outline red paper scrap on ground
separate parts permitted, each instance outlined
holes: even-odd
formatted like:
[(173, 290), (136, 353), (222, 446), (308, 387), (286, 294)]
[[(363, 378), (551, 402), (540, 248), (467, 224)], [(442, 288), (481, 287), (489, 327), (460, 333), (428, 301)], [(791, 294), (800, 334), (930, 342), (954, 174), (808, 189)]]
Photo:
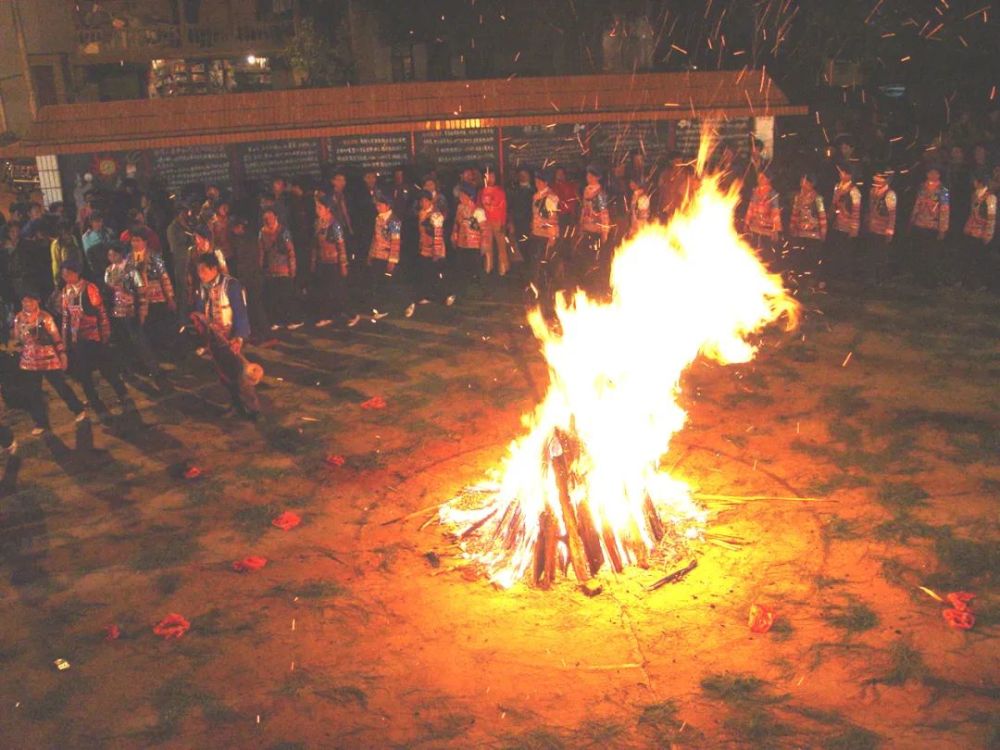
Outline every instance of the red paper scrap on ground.
[(771, 629), (774, 621), (774, 613), (767, 607), (760, 604), (753, 604), (750, 608), (748, 621), (748, 625), (751, 631), (755, 633), (764, 633)]
[(272, 520), (272, 525), (286, 531), (296, 527), (301, 521), (300, 517), (296, 514), (287, 510)]
[(962, 610), (958, 609), (945, 609), (942, 613), (945, 620), (954, 628), (966, 630), (971, 629), (975, 623), (975, 617), (972, 612), (966, 609)]
[(945, 598), (956, 610), (963, 611), (969, 611), (971, 608), (971, 603), (974, 598), (975, 600), (975, 594), (967, 592), (952, 592), (947, 594)]
[(346, 460), (344, 456), (337, 454), (338, 455), (333, 454), (326, 456), (326, 462), (329, 466), (334, 467), (339, 467), (344, 465)]
[(385, 400), (381, 396), (376, 396), (369, 399), (361, 404), (361, 409), (380, 409), (385, 408), (386, 404)]
[(170, 613), (153, 628), (154, 633), (166, 639), (176, 639), (182, 637), (190, 628), (190, 623), (182, 615), (175, 613)]
[(105, 641), (111, 641), (116, 640), (120, 637), (121, 633), (119, 626), (116, 624), (109, 624), (105, 626)]
[(234, 561), (232, 566), (235, 571), (243, 573), (257, 571), (263, 568), (268, 563), (268, 559), (260, 556), (249, 556), (240, 560)]
[(184, 478), (190, 480), (196, 479), (200, 477), (202, 473), (202, 471), (199, 467), (195, 466), (190, 466), (184, 473)]

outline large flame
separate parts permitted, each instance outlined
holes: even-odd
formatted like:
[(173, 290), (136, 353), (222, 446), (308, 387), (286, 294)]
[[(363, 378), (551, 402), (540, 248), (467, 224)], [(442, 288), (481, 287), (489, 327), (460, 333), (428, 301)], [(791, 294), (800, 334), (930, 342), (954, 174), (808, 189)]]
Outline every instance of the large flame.
[[(665, 524), (681, 534), (695, 535), (704, 515), (691, 499), (688, 487), (660, 467), (673, 435), (684, 425), (687, 415), (678, 402), (682, 372), (700, 355), (724, 364), (750, 361), (757, 349), (747, 338), (784, 314), (789, 325), (795, 324), (796, 303), (786, 295), (780, 275), (770, 274), (733, 227), (733, 212), (738, 199), (738, 185), (724, 192), (718, 175), (703, 175), (685, 207), (665, 226), (649, 226), (618, 249), (611, 270), (612, 295), (609, 301), (597, 301), (578, 291), (569, 301), (557, 294), (554, 326), (536, 308), (528, 319), (542, 347), (551, 377), (548, 392), (537, 408), (523, 419), (528, 433), (512, 443), (494, 484), (471, 488), (485, 494), (485, 502), (471, 509), (458, 501), (442, 507), (441, 520), (459, 530), (466, 554), (484, 566), (492, 582), (507, 588), (521, 578), (532, 562), (542, 513), (548, 508), (566, 532), (555, 473), (548, 458), (561, 451), (552, 437), (561, 434), (574, 438), (572, 507), (589, 513), (597, 530), (611, 530), (601, 540), (606, 554), (611, 544), (622, 561), (635, 562), (656, 545), (644, 507), (651, 501)], [(476, 544), (467, 532), (475, 529)]]

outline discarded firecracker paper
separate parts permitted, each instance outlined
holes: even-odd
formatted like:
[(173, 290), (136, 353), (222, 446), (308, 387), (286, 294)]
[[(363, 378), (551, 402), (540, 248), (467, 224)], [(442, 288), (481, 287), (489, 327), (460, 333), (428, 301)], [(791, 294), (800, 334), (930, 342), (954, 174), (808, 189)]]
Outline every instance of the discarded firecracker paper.
[(170, 613), (153, 628), (153, 633), (166, 639), (178, 639), (184, 635), (190, 628), (190, 622), (180, 614), (174, 613)]
[(71, 665), (67, 660), (60, 658), (54, 660), (54, 664), (59, 671), (64, 671), (69, 669)]
[(947, 623), (956, 629), (969, 630), (975, 625), (975, 616), (971, 611), (965, 610), (953, 609), (949, 608), (942, 611), (942, 615)]
[(748, 625), (752, 633), (764, 633), (770, 630), (774, 621), (774, 614), (772, 610), (764, 605), (755, 603), (751, 605), (749, 613)]
[(374, 396), (361, 404), (361, 408), (366, 410), (381, 409), (386, 407), (386, 402), (381, 396)]
[(112, 623), (105, 626), (105, 636), (104, 640), (109, 641), (113, 641), (119, 639), (121, 634), (121, 630), (117, 624)]
[(947, 602), (951, 604), (954, 609), (961, 611), (971, 611), (971, 603), (975, 598), (975, 594), (960, 591), (948, 593), (945, 598)]
[(248, 556), (240, 560), (234, 561), (232, 565), (233, 569), (237, 572), (244, 573), (257, 571), (263, 568), (268, 562), (267, 558), (259, 556)]
[(340, 467), (344, 465), (346, 461), (345, 457), (343, 455), (335, 454), (331, 454), (326, 457), (325, 461), (328, 466), (335, 467)]
[(185, 479), (191, 480), (198, 479), (202, 474), (202, 470), (197, 466), (191, 466), (185, 470), (183, 475)]
[(292, 511), (285, 511), (272, 520), (272, 525), (280, 529), (287, 531), (299, 525), (302, 519)]

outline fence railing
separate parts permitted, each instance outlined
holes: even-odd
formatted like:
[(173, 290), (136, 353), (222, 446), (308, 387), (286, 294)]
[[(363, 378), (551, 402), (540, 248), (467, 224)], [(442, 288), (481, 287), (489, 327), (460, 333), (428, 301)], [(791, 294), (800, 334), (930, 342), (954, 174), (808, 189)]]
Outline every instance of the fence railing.
[(139, 53), (160, 54), (165, 52), (214, 51), (226, 52), (247, 50), (252, 51), (253, 45), (279, 46), (294, 33), (294, 23), (290, 21), (284, 21), (237, 24), (231, 27), (197, 24), (182, 25), (157, 23), (117, 27), (112, 25), (77, 29), (77, 38), (80, 54), (84, 56), (120, 53)]

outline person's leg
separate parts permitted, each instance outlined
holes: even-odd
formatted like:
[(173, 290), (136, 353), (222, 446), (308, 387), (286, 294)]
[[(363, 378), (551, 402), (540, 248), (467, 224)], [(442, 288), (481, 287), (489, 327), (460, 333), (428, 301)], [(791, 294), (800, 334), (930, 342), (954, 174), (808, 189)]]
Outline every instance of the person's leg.
[(43, 373), (38, 371), (21, 371), (24, 383), (24, 394), (26, 401), (26, 407), (36, 428), (43, 429), (49, 429), (48, 413), (42, 392)]
[(283, 318), (279, 310), (280, 304), (278, 297), (277, 280), (273, 277), (265, 277), (264, 282), (264, 296), (267, 313), (271, 327), (281, 325)]
[(156, 378), (160, 373), (160, 367), (144, 330), (134, 318), (120, 320), (124, 328), (126, 340), (128, 341), (129, 349), (134, 360), (134, 364), (143, 370), (148, 375)]
[(102, 345), (95, 345), (93, 354), (96, 367), (104, 379), (112, 388), (121, 403), (127, 398), (127, 391), (119, 370), (108, 348)]
[(511, 254), (508, 245), (508, 239), (505, 230), (503, 226), (497, 226), (492, 228), (491, 232), (493, 233), (497, 256), (496, 266), (498, 273), (501, 278), (505, 277), (510, 270), (511, 262)]
[(60, 370), (53, 370), (42, 373), (37, 373), (38, 377), (37, 382), (37, 391), (40, 398), (41, 394), (41, 381), (43, 377), (60, 397), (69, 409), (75, 415), (79, 415), (85, 411), (85, 406), (67, 381), (64, 373)]
[(84, 393), (85, 397), (93, 408), (99, 412), (106, 411), (97, 391), (93, 379), (93, 371), (95, 367), (88, 342), (80, 341), (69, 351), (69, 375), (79, 383)]
[(487, 222), (482, 226), (481, 257), (480, 261), (484, 276), (487, 277), (492, 273), (494, 265), (493, 260), (493, 245), (494, 237), (492, 228)]

